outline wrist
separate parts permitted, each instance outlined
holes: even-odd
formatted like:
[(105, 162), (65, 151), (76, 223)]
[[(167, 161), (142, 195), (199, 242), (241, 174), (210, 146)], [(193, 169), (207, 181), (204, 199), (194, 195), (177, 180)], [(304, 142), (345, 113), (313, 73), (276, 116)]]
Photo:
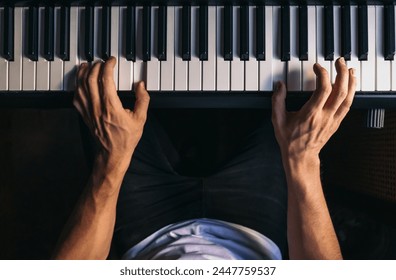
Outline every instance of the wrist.
[(115, 156), (103, 151), (98, 153), (95, 159), (94, 165), (94, 169), (95, 169), (99, 170), (105, 174), (111, 175), (120, 174), (124, 175), (129, 166), (133, 152), (131, 154), (127, 153), (126, 153), (121, 156)]
[(309, 155), (305, 154), (298, 157), (287, 157), (283, 156), (283, 163), (288, 184), (290, 190), (301, 191), (304, 193), (317, 189), (317, 187), (321, 187), (320, 176), (320, 160), (318, 155)]
[(282, 158), (284, 167), (286, 171), (294, 173), (297, 172), (308, 172), (318, 170), (320, 169), (320, 162), (319, 155), (315, 154), (301, 154), (297, 156), (283, 155), (282, 153)]
[(116, 159), (116, 158), (107, 156), (105, 153), (98, 153), (95, 159), (93, 168), (89, 184), (91, 188), (91, 193), (94, 197), (103, 199), (107, 199), (111, 196), (118, 196), (118, 195), (123, 179), (128, 168), (131, 157), (127, 158), (125, 157)]

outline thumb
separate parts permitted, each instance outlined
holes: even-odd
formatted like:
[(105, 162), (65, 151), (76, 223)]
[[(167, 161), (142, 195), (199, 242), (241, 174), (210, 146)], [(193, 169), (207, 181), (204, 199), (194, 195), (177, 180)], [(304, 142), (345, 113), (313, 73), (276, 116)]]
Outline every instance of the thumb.
[(136, 87), (136, 94), (135, 92), (136, 99), (134, 107), (134, 115), (139, 119), (141, 119), (145, 121), (147, 117), (147, 113), (150, 100), (150, 97), (148, 93), (145, 88), (145, 85), (143, 81), (140, 81)]
[(286, 113), (285, 99), (286, 97), (286, 87), (284, 83), (280, 81), (279, 80), (276, 84), (276, 88), (273, 94), (272, 99), (272, 121), (274, 125), (275, 126), (279, 126), (284, 120)]

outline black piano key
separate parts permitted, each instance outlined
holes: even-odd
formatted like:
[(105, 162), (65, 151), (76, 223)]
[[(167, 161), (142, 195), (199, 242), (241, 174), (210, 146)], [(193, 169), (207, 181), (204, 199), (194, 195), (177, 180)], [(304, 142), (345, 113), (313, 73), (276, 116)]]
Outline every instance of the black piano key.
[(31, 6), (30, 8), (29, 6), (28, 17), (28, 33), (27, 40), (28, 38), (27, 45), (27, 54), (26, 54), (29, 59), (33, 61), (37, 61), (38, 59), (38, 8), (33, 6)]
[(143, 9), (143, 40), (142, 44), (143, 50), (142, 48), (143, 54), (143, 61), (150, 61), (151, 59), (151, 7), (149, 6), (144, 6)]
[(351, 58), (351, 17), (350, 10), (352, 8), (348, 5), (344, 5), (346, 6), (341, 6), (341, 56), (346, 60), (350, 60)]
[(299, 8), (299, 40), (298, 38), (299, 44), (299, 60), (304, 61), (308, 60), (308, 25), (307, 10), (308, 10), (306, 5), (301, 5)]
[(88, 62), (92, 62), (94, 57), (94, 8), (91, 6), (86, 6), (85, 9), (85, 49), (84, 47), (85, 54), (85, 58)]
[(191, 6), (184, 6), (182, 10), (182, 59), (186, 61), (192, 60), (191, 59)]
[(233, 11), (231, 6), (225, 6), (224, 9), (224, 22), (223, 26), (224, 44), (224, 60), (231, 61), (233, 58)]
[(359, 5), (358, 8), (358, 59), (362, 61), (367, 61), (368, 59), (368, 51), (369, 53), (368, 44), (368, 9), (367, 5)]
[(103, 60), (107, 60), (111, 55), (111, 8), (108, 6), (103, 6), (102, 9), (102, 20), (101, 49), (101, 55), (100, 55)]
[(394, 6), (392, 5), (386, 5), (384, 8), (384, 29), (383, 33), (384, 37), (384, 56), (385, 60), (394, 60), (395, 50), (395, 19)]
[(281, 6), (281, 60), (284, 61), (289, 61), (290, 59), (290, 7), (288, 6)]
[(249, 7), (247, 6), (241, 6), (240, 9), (240, 59), (245, 61), (250, 59), (249, 58)]
[(328, 5), (324, 7), (324, 54), (325, 60), (334, 60), (334, 13), (333, 6), (329, 5)]
[(60, 29), (60, 39), (59, 52), (60, 58), (64, 61), (69, 61), (70, 57), (70, 7), (62, 6), (61, 8)]
[(208, 6), (200, 6), (199, 13), (199, 57), (201, 61), (207, 61), (208, 59)]
[(265, 60), (265, 6), (258, 6), (256, 9), (256, 56), (257, 60)]
[(167, 10), (166, 6), (160, 6), (159, 8), (158, 23), (158, 60), (161, 61), (166, 61), (167, 59)]
[(126, 32), (125, 37), (126, 45), (125, 50), (126, 48), (126, 59), (129, 61), (135, 61), (136, 57), (135, 40), (135, 7), (133, 6), (128, 6), (127, 8), (126, 21), (126, 29), (125, 27)]
[(8, 60), (9, 61), (13, 61), (14, 59), (14, 9), (15, 8), (6, 6), (4, 9), (4, 29), (3, 54), (4, 58)]
[(48, 5), (45, 9), (45, 21), (44, 26), (45, 30), (44, 37), (44, 49), (43, 56), (46, 60), (51, 61), (55, 60), (54, 59), (54, 8)]

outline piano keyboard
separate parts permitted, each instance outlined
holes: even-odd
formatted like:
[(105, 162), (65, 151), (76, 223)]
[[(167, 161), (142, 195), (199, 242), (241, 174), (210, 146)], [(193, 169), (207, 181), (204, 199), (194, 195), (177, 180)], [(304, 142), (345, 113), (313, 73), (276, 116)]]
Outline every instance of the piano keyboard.
[(389, 107), (389, 97), (396, 88), (395, 33), (395, 5), (351, 5), (343, 6), (309, 5), (305, 6), (135, 6), (0, 7), (0, 93), (8, 96), (14, 93), (40, 94), (50, 92), (58, 93), (71, 92), (75, 89), (75, 75), (77, 66), (83, 62), (90, 62), (115, 56), (117, 60), (114, 79), (120, 93), (133, 91), (133, 84), (144, 79), (148, 90), (154, 93), (181, 94), (195, 96), (207, 92), (219, 94), (237, 94), (259, 96), (272, 91), (274, 83), (279, 80), (285, 81), (289, 91), (301, 95), (315, 89), (315, 78), (312, 67), (316, 61), (328, 70), (330, 77), (334, 82), (336, 74), (333, 61), (340, 56), (344, 56), (349, 67), (355, 68), (358, 79), (357, 98), (384, 97), (379, 101), (374, 102), (375, 106)]

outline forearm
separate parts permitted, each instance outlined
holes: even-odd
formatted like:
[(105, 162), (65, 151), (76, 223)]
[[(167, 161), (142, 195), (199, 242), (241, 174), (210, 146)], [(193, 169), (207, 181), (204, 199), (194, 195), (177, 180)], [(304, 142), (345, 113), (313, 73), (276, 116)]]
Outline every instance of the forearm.
[(62, 233), (58, 247), (53, 258), (60, 259), (106, 259), (109, 253), (112, 238), (114, 229), (116, 213), (116, 206), (119, 192), (126, 168), (108, 164), (104, 162), (103, 158), (99, 157), (95, 163), (92, 174), (87, 185), (70, 218)]
[(284, 160), (288, 187), (288, 232), (289, 254), (291, 259), (341, 259), (342, 257), (339, 245), (329, 213), (324, 196), (320, 179), (320, 162), (318, 157), (305, 158), (307, 159), (294, 160), (289, 158)]

